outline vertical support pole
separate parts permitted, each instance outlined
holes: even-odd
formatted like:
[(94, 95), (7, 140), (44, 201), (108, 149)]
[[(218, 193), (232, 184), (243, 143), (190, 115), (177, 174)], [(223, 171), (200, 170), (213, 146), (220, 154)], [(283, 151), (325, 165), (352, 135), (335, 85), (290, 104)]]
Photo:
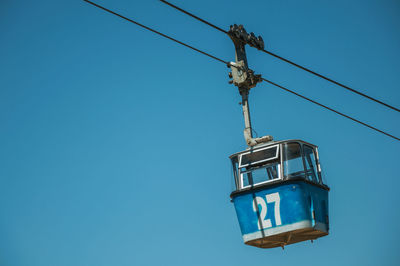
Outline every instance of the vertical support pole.
[(247, 70), (248, 66), (246, 53), (245, 48), (245, 44), (239, 40), (234, 39), (236, 40), (232, 41), (234, 42), (235, 50), (235, 58), (237, 63), (241, 61), (243, 61), (244, 67), (245, 69), (243, 70)]
[(250, 113), (249, 104), (248, 100), (249, 92), (248, 90), (241, 90), (240, 93), (242, 97), (242, 105), (244, 121), (245, 123), (244, 136), (248, 145), (255, 145), (252, 140), (253, 140), (252, 128), (251, 123)]
[(246, 93), (242, 93), (242, 103), (243, 113), (245, 124), (245, 129), (249, 128), (251, 130), (250, 133), (250, 137), (252, 137), (251, 122), (249, 106), (248, 99), (248, 92)]

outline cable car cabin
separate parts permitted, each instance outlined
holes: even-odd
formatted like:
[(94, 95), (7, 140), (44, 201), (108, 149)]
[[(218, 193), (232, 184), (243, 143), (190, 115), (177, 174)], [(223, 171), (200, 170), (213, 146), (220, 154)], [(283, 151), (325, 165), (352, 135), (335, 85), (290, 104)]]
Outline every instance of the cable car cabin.
[(258, 145), (230, 156), (233, 166), (236, 189), (230, 194), (234, 204), (245, 244), (263, 248), (283, 247), (287, 245), (306, 240), (314, 240), (328, 234), (329, 228), (328, 203), (328, 194), (329, 188), (322, 178), (317, 146), (298, 140), (287, 140)]

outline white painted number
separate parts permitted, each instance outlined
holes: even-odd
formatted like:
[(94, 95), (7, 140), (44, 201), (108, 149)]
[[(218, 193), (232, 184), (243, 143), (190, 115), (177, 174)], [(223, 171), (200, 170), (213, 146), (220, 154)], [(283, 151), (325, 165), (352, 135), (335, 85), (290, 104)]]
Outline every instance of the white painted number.
[[(258, 229), (272, 227), (271, 220), (269, 219), (265, 220), (265, 218), (267, 214), (267, 206), (264, 200), (260, 197), (256, 197), (253, 202), (253, 209), (254, 211), (259, 213), (260, 215), (260, 220), (258, 224)], [(259, 211), (257, 207), (259, 204), (261, 207), (261, 211)]]
[[(258, 229), (262, 229), (272, 227), (271, 219), (265, 219), (267, 215), (267, 205), (263, 198), (261, 197), (256, 197), (253, 202), (253, 209), (254, 211), (259, 213), (260, 217), (259, 216), (260, 221), (258, 224)], [(280, 197), (278, 192), (266, 195), (266, 199), (267, 203), (275, 203), (274, 210), (275, 222), (276, 226), (280, 225), (282, 224), (281, 220), (280, 211)], [(259, 204), (261, 207), (261, 211), (257, 208), (258, 206)]]
[(282, 224), (281, 220), (280, 211), (280, 197), (278, 192), (274, 193), (266, 195), (267, 203), (270, 203), (275, 202), (274, 212), (275, 214), (275, 221), (276, 225), (280, 225)]

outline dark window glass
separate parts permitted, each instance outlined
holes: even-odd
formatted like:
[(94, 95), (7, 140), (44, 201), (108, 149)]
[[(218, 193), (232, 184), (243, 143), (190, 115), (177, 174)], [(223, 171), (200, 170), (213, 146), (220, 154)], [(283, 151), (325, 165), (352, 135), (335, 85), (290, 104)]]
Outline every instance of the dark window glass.
[(287, 178), (303, 178), (305, 177), (304, 168), (301, 151), (300, 144), (296, 143), (286, 143), (285, 145), (284, 143), (283, 153), (283, 157), (284, 177)]
[(321, 184), (323, 184), (327, 185), (327, 182), (325, 176), (322, 175), (321, 162), (318, 155), (318, 150), (316, 147), (314, 151), (317, 161), (317, 167), (318, 179)]
[(306, 169), (306, 179), (313, 182), (318, 183), (323, 183), (319, 180), (317, 180), (317, 175), (318, 177), (317, 170), (315, 155), (314, 150), (310, 146), (304, 145), (303, 148), (305, 161)]
[(233, 171), (233, 175), (234, 179), (232, 180), (231, 178), (231, 181), (235, 181), (233, 182), (231, 182), (231, 189), (234, 190), (239, 189), (238, 174), (237, 175), (238, 165), (238, 157), (236, 156), (232, 158), (231, 159)]
[(241, 170), (242, 182), (242, 186), (245, 187), (251, 185), (255, 185), (271, 180), (280, 178), (279, 177), (280, 165), (279, 160), (274, 160), (265, 165), (263, 165), (259, 167), (250, 167), (242, 168)]
[(253, 184), (252, 175), (251, 171), (244, 171), (242, 175), (242, 186), (245, 187), (250, 186), (248, 185)]
[(276, 147), (273, 147), (257, 151), (242, 155), (241, 158), (240, 167), (242, 167), (252, 165), (273, 159), (277, 158), (277, 152), (278, 146), (274, 146)]

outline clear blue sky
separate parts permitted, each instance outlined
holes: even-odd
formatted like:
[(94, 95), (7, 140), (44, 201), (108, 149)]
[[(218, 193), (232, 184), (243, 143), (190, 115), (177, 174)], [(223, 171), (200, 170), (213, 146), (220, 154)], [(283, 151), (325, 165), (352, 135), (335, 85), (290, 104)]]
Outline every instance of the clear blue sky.
[[(264, 250), (244, 245), (233, 206), (230, 202), (231, 172), (228, 155), (246, 148), (242, 133), (244, 127), (237, 89), (228, 83), (228, 69), (223, 65), (100, 10), (82, 1), (21, 1), (1, 0), (0, 8), (0, 264), (5, 266), (120, 265), (398, 265), (400, 261), (398, 245), (400, 210), (399, 142), (356, 124), (264, 83), (252, 90), (250, 100), (254, 128), (260, 135), (271, 134), (277, 139), (299, 138), (319, 146), (324, 173), (330, 186), (331, 234), (312, 243), (306, 242), (279, 249)], [(233, 23), (243, 23), (247, 29), (263, 36), (267, 49), (313, 69), (395, 106), (400, 107), (400, 2), (387, 0), (289, 1), (210, 1), (173, 1), (177, 4), (226, 29)], [(400, 132), (399, 114), (305, 73), (256, 50), (248, 49), (249, 64), (255, 71), (276, 82), (398, 136)], [(176, 11), (158, 1), (100, 0), (100, 4), (227, 60), (234, 60), (233, 46), (228, 37)]]

